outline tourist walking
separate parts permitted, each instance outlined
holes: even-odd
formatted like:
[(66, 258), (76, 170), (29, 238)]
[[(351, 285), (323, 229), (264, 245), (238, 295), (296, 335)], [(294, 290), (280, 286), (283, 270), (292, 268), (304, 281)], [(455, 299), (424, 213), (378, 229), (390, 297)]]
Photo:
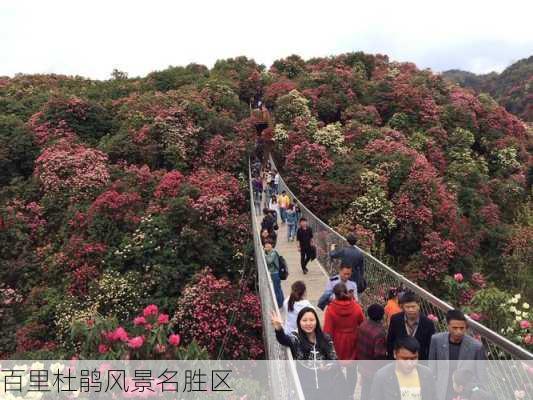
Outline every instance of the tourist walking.
[(308, 272), (307, 264), (311, 259), (311, 255), (313, 243), (313, 234), (312, 230), (308, 225), (307, 219), (302, 217), (299, 222), (299, 227), (297, 231), (296, 236), (298, 243), (298, 249), (300, 253), (300, 257), (301, 267), (304, 274)]
[[(362, 322), (358, 329), (357, 352), (357, 358), (359, 361), (359, 372), (361, 376), (361, 400), (369, 400), (373, 377), (378, 368), (379, 364), (373, 361), (386, 359), (387, 352), (386, 341), (386, 332), (383, 325), (384, 309), (382, 305), (378, 304), (373, 304), (367, 308), (368, 319)], [(366, 359), (370, 362), (365, 362)]]
[(267, 267), (271, 277), (278, 307), (283, 307), (284, 297), (283, 292), (281, 286), (281, 280), (279, 274), (280, 261), (279, 257), (280, 257), (276, 250), (274, 250), (272, 240), (267, 240), (264, 245), (265, 257), (267, 263)]
[(482, 388), (487, 387), (488, 377), (485, 363), (481, 362), (487, 359), (485, 351), (482, 343), (471, 337), (466, 335), (467, 325), (467, 321), (465, 315), (459, 310), (456, 309), (448, 311), (446, 316), (447, 328), (447, 332), (436, 333), (431, 339), (429, 353), (429, 364), (436, 380), (437, 396), (437, 400), (447, 400), (453, 398), (453, 391), (452, 376), (456, 369), (466, 369), (471, 371), (475, 380)]
[(354, 233), (349, 233), (346, 238), (349, 246), (336, 250), (336, 245), (332, 243), (330, 250), (330, 258), (335, 259), (337, 258), (341, 260), (341, 265), (348, 265), (352, 267), (352, 275), (351, 280), (357, 283), (358, 293), (362, 293), (366, 289), (367, 285), (364, 275), (364, 254), (356, 247), (357, 239)]
[(291, 286), (291, 293), (289, 297), (284, 300), (283, 309), (285, 317), (284, 329), (285, 333), (289, 334), (297, 330), (297, 317), (299, 313), (303, 308), (308, 307), (312, 307), (312, 304), (305, 298), (306, 290), (306, 284), (302, 281), (295, 281)]
[(399, 302), (403, 312), (392, 315), (388, 329), (388, 347), (389, 359), (393, 358), (394, 342), (401, 337), (408, 336), (416, 338), (419, 343), (419, 348), (418, 358), (421, 360), (427, 360), (432, 335), (436, 332), (434, 323), (420, 311), (419, 297), (412, 292), (406, 292), (401, 295)]

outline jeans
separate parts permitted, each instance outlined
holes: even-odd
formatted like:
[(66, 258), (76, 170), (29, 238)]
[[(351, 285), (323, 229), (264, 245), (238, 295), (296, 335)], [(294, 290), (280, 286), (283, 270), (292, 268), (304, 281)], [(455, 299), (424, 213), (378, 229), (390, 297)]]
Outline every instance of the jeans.
[(286, 220), (286, 208), (284, 208), (280, 207), (280, 214), (282, 222), (285, 222)]
[(281, 286), (281, 281), (279, 276), (279, 272), (270, 273), (272, 281), (275, 294), (278, 307), (282, 308), (284, 301), (284, 297), (283, 292)]
[(296, 236), (296, 224), (294, 223), (288, 223), (287, 225), (288, 241), (295, 238)]

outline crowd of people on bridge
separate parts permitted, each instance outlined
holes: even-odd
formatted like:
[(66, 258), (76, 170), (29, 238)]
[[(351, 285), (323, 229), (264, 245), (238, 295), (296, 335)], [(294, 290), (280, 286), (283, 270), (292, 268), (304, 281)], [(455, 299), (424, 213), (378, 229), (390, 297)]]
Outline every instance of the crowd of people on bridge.
[[(302, 273), (307, 275), (310, 263), (316, 256), (313, 231), (294, 200), (290, 198), (285, 190), (280, 191), (280, 175), (267, 164), (263, 169), (258, 162), (254, 167), (254, 177), (252, 184), (256, 206), (263, 215), (261, 223), (261, 238), (280, 313), (273, 312), (271, 318), (278, 342), (289, 348), (298, 365), (298, 371), (306, 399), (338, 398), (353, 399), (359, 376), (360, 382), (360, 400), (427, 400), (492, 399), (487, 390), (488, 376), (483, 362), (470, 362), (487, 360), (482, 343), (466, 334), (468, 326), (466, 316), (459, 310), (450, 310), (446, 315), (447, 331), (438, 333), (433, 319), (422, 312), (419, 297), (414, 292), (403, 288), (392, 288), (387, 292), (382, 304), (372, 304), (364, 310), (360, 302), (368, 285), (365, 275), (363, 253), (356, 247), (357, 237), (353, 234), (347, 235), (348, 246), (338, 249), (333, 244), (329, 249), (329, 258), (340, 260), (337, 274), (329, 279), (315, 309), (307, 297), (305, 281), (293, 281), (289, 298), (284, 298), (279, 271), (281, 256), (275, 248), (278, 241), (279, 221), (287, 226), (287, 241), (297, 241)], [(324, 311), (322, 326), (317, 308)], [(402, 361), (394, 363), (386, 360)], [(269, 201), (262, 203), (263, 198)]]

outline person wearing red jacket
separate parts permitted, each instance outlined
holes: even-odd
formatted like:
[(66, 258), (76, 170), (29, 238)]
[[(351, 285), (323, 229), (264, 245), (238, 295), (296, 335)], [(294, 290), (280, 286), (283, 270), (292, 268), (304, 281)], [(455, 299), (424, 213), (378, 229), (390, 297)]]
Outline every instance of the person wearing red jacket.
[[(341, 282), (334, 286), (333, 291), (335, 298), (327, 307), (324, 318), (324, 332), (327, 332), (332, 338), (335, 349), (339, 360), (357, 360), (357, 339), (359, 326), (365, 319), (363, 311), (361, 307), (348, 292), (346, 285)], [(353, 398), (354, 393), (357, 380), (357, 370), (355, 362), (349, 363), (344, 363), (346, 367), (347, 386), (346, 387), (347, 398)]]

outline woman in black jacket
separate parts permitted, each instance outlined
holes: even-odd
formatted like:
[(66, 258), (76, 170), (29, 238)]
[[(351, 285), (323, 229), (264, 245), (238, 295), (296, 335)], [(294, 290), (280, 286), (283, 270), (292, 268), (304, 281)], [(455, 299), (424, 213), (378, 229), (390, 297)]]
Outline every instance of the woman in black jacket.
[(313, 307), (305, 307), (299, 313), (297, 319), (297, 330), (288, 335), (283, 331), (283, 322), (277, 313), (273, 312), (271, 316), (277, 339), (279, 343), (290, 348), (293, 357), (297, 362), (298, 372), (306, 400), (311, 399), (322, 399), (333, 393), (337, 394), (340, 388), (344, 388), (342, 371), (336, 361), (337, 357), (332, 340), (329, 336), (322, 331), (317, 313)]

